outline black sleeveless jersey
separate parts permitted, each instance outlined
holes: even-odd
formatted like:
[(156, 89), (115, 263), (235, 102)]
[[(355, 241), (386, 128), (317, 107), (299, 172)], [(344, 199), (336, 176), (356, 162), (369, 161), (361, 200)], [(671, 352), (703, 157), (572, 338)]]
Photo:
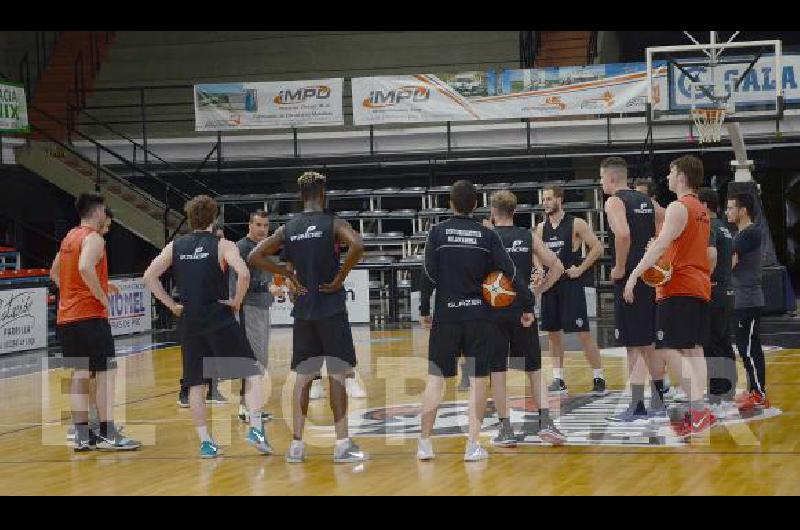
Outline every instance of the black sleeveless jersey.
[(220, 238), (209, 232), (195, 232), (175, 238), (173, 242), (173, 257), (172, 266), (183, 309), (180, 324), (183, 334), (201, 334), (213, 331), (236, 322), (230, 307), (218, 301), (228, 299), (229, 295), (226, 272), (220, 267), (218, 251)]
[(333, 281), (340, 269), (339, 253), (335, 240), (334, 222), (336, 218), (333, 214), (322, 212), (303, 212), (289, 221), (284, 228), (284, 258), (293, 265), (298, 278), (309, 293), (297, 297), (292, 314), (294, 318), (304, 320), (318, 320), (346, 312), (346, 295), (343, 287), (339, 292), (330, 294), (319, 292), (319, 285)]
[[(545, 245), (556, 254), (564, 266), (565, 271), (574, 265), (579, 265), (582, 261), (580, 246), (577, 251), (572, 251), (575, 216), (569, 214), (565, 214), (558, 226), (554, 228), (551, 223), (549, 216), (544, 221), (542, 238)], [(569, 277), (565, 275), (559, 281)], [(575, 280), (582, 280), (582, 276)]]
[[(520, 227), (512, 226), (496, 226), (495, 229), (508, 253), (515, 265), (517, 274), (526, 284), (530, 283), (531, 274), (533, 267), (532, 263), (533, 251), (533, 237), (531, 231)], [(516, 318), (522, 314), (523, 310), (522, 304), (519, 296), (509, 308), (492, 309), (492, 316), (497, 318), (512, 317)]]
[[(630, 233), (630, 247), (625, 268), (625, 276), (627, 277), (639, 263), (644, 255), (649, 241), (655, 236), (655, 212), (653, 203), (647, 196), (637, 190), (618, 190), (614, 195), (623, 201)], [(615, 237), (613, 231), (609, 229), (609, 244), (612, 266), (616, 263)]]

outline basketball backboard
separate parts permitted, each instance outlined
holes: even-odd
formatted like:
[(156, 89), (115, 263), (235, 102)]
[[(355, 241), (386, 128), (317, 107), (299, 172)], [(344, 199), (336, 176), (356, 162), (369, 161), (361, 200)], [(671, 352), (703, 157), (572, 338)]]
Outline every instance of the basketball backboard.
[(649, 85), (648, 100), (650, 117), (654, 123), (690, 122), (693, 109), (720, 108), (725, 110), (725, 121), (781, 119), (784, 106), (785, 87), (796, 87), (792, 68), (786, 71), (780, 40), (750, 41), (734, 41), (739, 32), (735, 32), (725, 42), (718, 42), (719, 32), (710, 32), (709, 43), (700, 43), (686, 31), (687, 39), (694, 44), (650, 47), (646, 50), (647, 77)]

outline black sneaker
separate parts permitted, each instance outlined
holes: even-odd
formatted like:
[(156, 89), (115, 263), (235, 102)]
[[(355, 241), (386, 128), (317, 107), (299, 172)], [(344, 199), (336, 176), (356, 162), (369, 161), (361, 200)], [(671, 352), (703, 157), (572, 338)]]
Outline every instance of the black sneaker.
[(547, 388), (549, 395), (566, 395), (568, 392), (566, 385), (563, 379), (556, 378), (552, 382)]
[(177, 403), (180, 408), (189, 408), (189, 389), (181, 387), (178, 398)]
[(591, 392), (592, 395), (597, 397), (604, 396), (608, 394), (608, 390), (606, 388), (606, 383), (604, 379), (600, 378), (594, 378), (593, 383), (593, 388)]

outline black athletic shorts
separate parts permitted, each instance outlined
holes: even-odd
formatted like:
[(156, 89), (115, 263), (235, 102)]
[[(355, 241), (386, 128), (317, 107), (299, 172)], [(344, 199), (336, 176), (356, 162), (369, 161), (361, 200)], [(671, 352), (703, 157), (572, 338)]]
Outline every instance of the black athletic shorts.
[(293, 356), (290, 368), (300, 374), (319, 374), (324, 361), (329, 374), (340, 374), (349, 372), (357, 363), (351, 329), (347, 313), (343, 312), (320, 320), (303, 320), (295, 318), (293, 328)]
[(710, 310), (709, 303), (699, 298), (684, 296), (677, 296), (664, 299), (657, 304), (656, 319), (656, 349), (690, 349), (701, 346), (706, 343), (708, 335), (710, 322)]
[(522, 326), (519, 318), (504, 318), (493, 320), (491, 344), (492, 352), (490, 363), (490, 369), (491, 373), (504, 372), (509, 368), (531, 372), (541, 370), (541, 350), (538, 333), (538, 324), (536, 320), (528, 329)]
[(655, 341), (655, 315), (656, 311), (655, 296), (655, 289), (638, 280), (634, 288), (634, 302), (630, 305), (622, 298), (627, 278), (614, 283), (614, 303), (615, 337), (618, 346), (633, 347), (640, 347), (653, 345)]
[(563, 331), (569, 333), (589, 331), (589, 323), (583, 279), (569, 279), (565, 277), (547, 291), (542, 296), (540, 316), (542, 331)]
[(462, 354), (468, 359), (464, 369), (470, 376), (479, 377), (487, 377), (489, 373), (489, 367), (491, 355), (491, 342), (494, 324), (488, 320), (472, 320), (457, 322), (434, 322), (429, 337), (429, 374), (445, 377), (454, 377), (457, 372), (457, 358)]
[(263, 368), (256, 359), (250, 345), (241, 329), (236, 321), (232, 319), (230, 323), (221, 328), (209, 332), (197, 334), (187, 333), (185, 329), (180, 329), (183, 364), (183, 380), (182, 384), (189, 387), (203, 385), (210, 379), (224, 380), (245, 378), (255, 375), (263, 374)]
[(57, 326), (57, 335), (63, 354), (63, 367), (84, 370), (89, 370), (93, 372), (104, 371), (115, 368), (114, 359), (115, 353), (114, 340), (112, 335), (109, 321), (104, 318), (94, 318), (63, 324)]

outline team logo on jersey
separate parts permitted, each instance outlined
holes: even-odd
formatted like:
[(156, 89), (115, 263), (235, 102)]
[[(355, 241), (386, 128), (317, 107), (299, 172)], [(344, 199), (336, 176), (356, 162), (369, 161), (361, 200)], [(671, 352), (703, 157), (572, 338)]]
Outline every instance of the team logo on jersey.
[[(606, 418), (622, 411), (629, 405), (630, 397), (618, 391), (612, 391), (606, 396), (598, 397), (587, 394), (577, 394), (564, 397), (555, 396), (550, 399), (550, 410), (559, 410), (556, 425), (567, 436), (567, 445), (628, 446), (655, 447), (671, 446), (676, 447), (688, 444), (690, 439), (677, 437), (669, 424), (652, 423), (632, 425), (609, 422)], [(352, 411), (348, 418), (351, 434), (356, 437), (417, 438), (421, 431), (421, 406), (418, 402)], [(520, 445), (539, 445), (543, 443), (536, 434), (539, 426), (538, 407), (531, 398), (518, 397), (508, 399), (510, 418), (516, 432), (524, 434)], [(468, 431), (468, 401), (444, 402), (439, 407), (432, 436), (464, 436)], [(739, 416), (720, 420), (721, 425), (762, 420), (780, 415), (782, 411), (774, 407), (766, 410), (755, 410), (743, 413)], [(489, 401), (481, 431), (493, 437), (497, 433), (499, 422), (493, 403)], [(316, 430), (332, 432), (333, 427), (329, 425), (309, 427)], [(667, 398), (667, 406), (676, 406)]]
[(651, 205), (645, 202), (643, 202), (638, 209), (634, 209), (634, 212), (638, 214), (650, 214), (654, 212), (654, 211)]
[(584, 322), (582, 318), (577, 318), (575, 322), (577, 327), (583, 327)]
[(523, 246), (524, 242), (523, 240), (515, 240), (510, 248), (507, 248), (507, 252), (512, 253), (526, 253), (530, 251), (530, 248), (526, 246)]
[(324, 235), (322, 231), (317, 231), (316, 225), (310, 225), (303, 234), (294, 235), (290, 237), (290, 241), (294, 242), (296, 241), (320, 238)]
[(620, 337), (620, 332), (618, 328), (615, 328), (614, 333), (616, 339), (619, 339)]
[(179, 257), (180, 260), (200, 260), (205, 259), (209, 256), (210, 252), (204, 252), (204, 247), (200, 246), (201, 247), (196, 247), (193, 254), (181, 254)]
[(664, 339), (664, 331), (662, 330), (658, 330), (657, 333), (657, 338), (660, 342), (661, 341)]

